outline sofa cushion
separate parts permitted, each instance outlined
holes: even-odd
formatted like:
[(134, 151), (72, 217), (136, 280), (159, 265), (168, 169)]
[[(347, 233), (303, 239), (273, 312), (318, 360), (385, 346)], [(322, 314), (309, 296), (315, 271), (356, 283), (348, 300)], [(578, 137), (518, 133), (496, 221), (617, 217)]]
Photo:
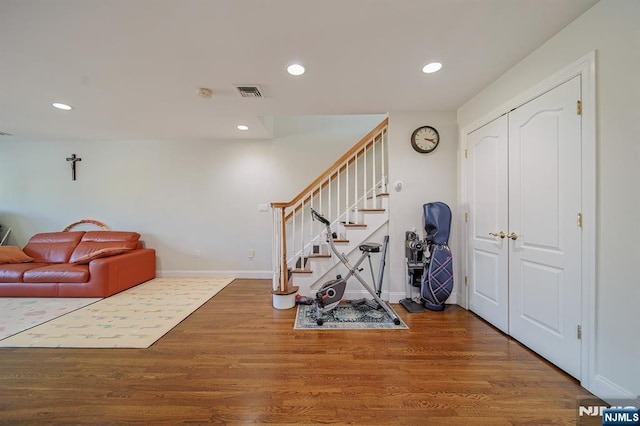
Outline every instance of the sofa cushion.
[(75, 232), (62, 232), (42, 233), (34, 235), (22, 250), (29, 256), (35, 258), (35, 262), (56, 263), (65, 263), (69, 261), (71, 254), (80, 241), (86, 231), (79, 231)]
[(18, 263), (16, 264), (5, 264), (0, 267), (0, 283), (17, 283), (22, 282), (24, 272), (28, 270), (48, 265), (45, 263)]
[(30, 262), (34, 261), (34, 258), (26, 255), (20, 247), (16, 246), (0, 246), (0, 264), (9, 264)]
[(22, 281), (25, 283), (42, 283), (46, 282), (53, 283), (57, 283), (61, 282), (68, 283), (83, 283), (89, 281), (89, 269), (87, 265), (59, 264), (52, 264), (28, 270), (24, 272)]
[(84, 263), (89, 261), (94, 258), (109, 256), (122, 253), (125, 251), (137, 248), (140, 234), (134, 232), (112, 231), (90, 231), (85, 233), (77, 246), (73, 251), (69, 260), (72, 263)]

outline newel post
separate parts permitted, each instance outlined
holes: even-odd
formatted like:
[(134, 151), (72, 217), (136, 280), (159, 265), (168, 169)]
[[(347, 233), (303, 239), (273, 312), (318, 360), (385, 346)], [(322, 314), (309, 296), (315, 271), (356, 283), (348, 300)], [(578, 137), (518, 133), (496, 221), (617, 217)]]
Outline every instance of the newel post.
[(272, 291), (274, 308), (279, 309), (289, 309), (295, 307), (295, 295), (298, 291), (298, 287), (289, 285), (288, 278), (286, 238), (286, 219), (285, 210), (287, 203), (272, 203), (273, 219), (273, 286)]

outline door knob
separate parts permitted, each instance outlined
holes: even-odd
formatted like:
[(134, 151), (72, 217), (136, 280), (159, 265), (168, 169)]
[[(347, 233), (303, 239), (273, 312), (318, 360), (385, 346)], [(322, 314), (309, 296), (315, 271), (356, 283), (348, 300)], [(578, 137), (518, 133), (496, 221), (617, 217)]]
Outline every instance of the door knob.
[(511, 233), (507, 235), (507, 237), (513, 240), (515, 240), (520, 236), (517, 233), (513, 232), (511, 232)]
[(503, 239), (507, 236), (506, 235), (503, 231), (501, 231), (497, 233), (489, 233), (489, 235), (496, 237), (501, 237), (499, 238)]

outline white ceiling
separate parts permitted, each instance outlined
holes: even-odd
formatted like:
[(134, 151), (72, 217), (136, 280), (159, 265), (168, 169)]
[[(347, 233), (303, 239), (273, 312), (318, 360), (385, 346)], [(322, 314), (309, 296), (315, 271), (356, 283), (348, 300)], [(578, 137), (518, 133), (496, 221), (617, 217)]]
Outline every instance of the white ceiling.
[[(364, 114), (402, 111), (455, 110), (598, 1), (592, 0), (39, 0), (0, 0), (0, 130), (14, 136), (0, 136), (0, 140), (225, 139), (270, 137), (260, 118), (283, 115)], [(265, 97), (261, 99), (240, 98), (233, 85), (258, 84)], [(286, 65), (294, 60), (304, 64), (308, 72), (295, 78), (285, 72)], [(445, 64), (440, 72), (430, 75), (422, 74), (421, 67), (433, 59)], [(50, 107), (56, 101), (74, 105), (74, 111), (64, 112)], [(209, 100), (196, 96), (199, 87), (211, 88), (215, 95)], [(249, 124), (250, 130), (242, 133), (234, 127), (239, 123)]]

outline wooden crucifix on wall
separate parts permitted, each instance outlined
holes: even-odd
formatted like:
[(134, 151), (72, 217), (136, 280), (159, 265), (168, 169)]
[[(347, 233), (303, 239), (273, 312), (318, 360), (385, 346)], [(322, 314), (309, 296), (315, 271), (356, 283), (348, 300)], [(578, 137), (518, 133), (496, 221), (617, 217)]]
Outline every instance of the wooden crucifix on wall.
[(83, 160), (81, 158), (76, 156), (76, 154), (72, 154), (72, 156), (68, 158), (66, 158), (66, 161), (70, 161), (71, 162), (72, 172), (72, 180), (76, 181), (76, 162)]

